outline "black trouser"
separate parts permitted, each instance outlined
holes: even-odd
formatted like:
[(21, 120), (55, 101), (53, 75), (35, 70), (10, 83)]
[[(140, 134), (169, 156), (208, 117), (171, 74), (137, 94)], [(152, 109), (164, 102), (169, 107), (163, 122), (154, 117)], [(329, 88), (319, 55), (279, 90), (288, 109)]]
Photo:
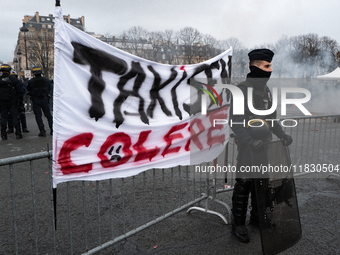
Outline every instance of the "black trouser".
[(234, 187), (232, 202), (233, 207), (232, 210), (234, 221), (237, 226), (241, 225), (245, 225), (247, 210), (248, 203), (249, 193), (251, 193), (251, 216), (257, 217), (258, 214), (257, 211), (256, 193), (255, 190), (254, 179), (247, 179), (237, 178)]
[(13, 125), (15, 129), (15, 133), (17, 134), (21, 134), (21, 130), (19, 121), (18, 116), (18, 106), (17, 101), (12, 101), (8, 102), (0, 101), (1, 115), (1, 133), (2, 135), (6, 135), (7, 134), (6, 132), (9, 115), (9, 113), (10, 113), (12, 120)]
[(48, 98), (46, 97), (33, 97), (32, 100), (33, 106), (33, 110), (38, 127), (41, 132), (45, 131), (45, 130), (42, 118), (42, 112), (43, 112), (45, 117), (47, 118), (48, 124), (51, 130), (52, 130), (52, 117), (49, 106)]
[[(18, 108), (19, 122), (19, 124), (21, 124), (22, 129), (27, 129), (27, 124), (26, 120), (25, 109), (24, 105), (23, 100), (19, 100), (18, 103), (19, 107)], [(13, 130), (13, 125), (11, 115), (10, 113), (8, 120), (8, 129)]]
[(257, 217), (257, 206), (254, 179), (250, 178), (249, 173), (242, 173), (239, 171), (242, 166), (251, 166), (251, 158), (248, 146), (239, 146), (238, 148), (237, 165), (237, 169), (236, 182), (234, 186), (233, 194), (232, 199), (232, 205), (233, 209), (232, 210), (234, 221), (236, 225), (245, 225), (247, 210), (249, 194), (251, 193), (251, 208), (252, 206), (251, 215)]

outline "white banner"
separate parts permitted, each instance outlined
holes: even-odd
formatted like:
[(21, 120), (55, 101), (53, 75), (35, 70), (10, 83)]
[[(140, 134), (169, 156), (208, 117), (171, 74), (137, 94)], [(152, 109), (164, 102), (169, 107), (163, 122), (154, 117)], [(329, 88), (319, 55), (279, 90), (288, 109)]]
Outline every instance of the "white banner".
[(212, 78), (227, 80), (230, 74), (232, 49), (212, 59), (198, 64), (181, 66), (160, 64), (143, 59), (122, 51), (96, 39), (63, 21), (61, 8), (56, 6), (55, 33), (55, 56), (53, 133), (53, 176), (54, 188), (59, 183), (72, 180), (98, 180), (131, 176), (151, 168), (166, 168), (181, 165), (196, 164), (216, 158), (223, 150), (228, 140), (229, 132), (229, 125), (214, 125), (214, 119), (229, 119), (228, 94), (221, 91), (210, 90), (211, 95), (219, 99), (212, 108), (208, 101), (207, 115), (201, 115), (200, 110), (192, 112), (192, 105), (201, 106), (200, 96), (211, 88), (208, 84), (197, 84), (205, 89), (193, 88), (192, 77), (198, 80)]

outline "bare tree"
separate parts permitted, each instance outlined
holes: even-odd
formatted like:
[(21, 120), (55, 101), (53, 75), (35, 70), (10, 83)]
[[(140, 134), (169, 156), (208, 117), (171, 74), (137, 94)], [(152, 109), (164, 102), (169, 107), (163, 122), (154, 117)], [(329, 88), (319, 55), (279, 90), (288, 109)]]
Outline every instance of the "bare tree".
[(247, 68), (248, 64), (248, 57), (247, 55), (248, 49), (245, 48), (242, 42), (238, 39), (234, 37), (231, 37), (225, 40), (218, 41), (218, 46), (223, 52), (231, 47), (232, 47), (233, 51), (232, 64), (232, 73), (234, 78), (240, 78), (244, 79), (245, 75), (248, 70)]
[(321, 48), (320, 52), (321, 66), (325, 69), (321, 71), (325, 72), (329, 72), (334, 70), (339, 64), (337, 57), (337, 55), (340, 49), (338, 43), (334, 40), (329, 37), (324, 36), (320, 40), (320, 48)]
[(167, 30), (164, 32), (156, 32), (152, 33), (154, 41), (153, 40), (154, 54), (154, 60), (160, 62), (169, 64), (173, 64), (177, 56), (177, 54), (175, 46), (176, 42), (175, 33), (171, 30)]
[[(244, 79), (248, 70), (248, 58), (247, 54), (249, 51), (238, 38), (233, 37), (219, 41), (209, 34), (202, 35), (197, 29), (190, 27), (186, 27), (176, 32), (169, 30), (154, 32), (149, 32), (141, 27), (135, 26), (124, 32), (119, 40), (120, 48), (135, 55), (162, 63), (173, 64), (190, 64), (204, 61), (215, 56), (223, 51), (232, 47), (233, 51), (232, 65), (234, 77)], [(308, 34), (291, 37), (283, 36), (274, 44), (263, 44), (257, 47), (264, 47), (272, 49), (275, 53), (275, 60), (273, 66), (275, 73), (278, 77), (311, 77), (322, 73), (331, 71), (337, 66), (339, 66), (340, 56), (340, 47), (336, 41), (328, 37), (320, 37), (316, 34)]]
[(274, 51), (275, 55), (275, 61), (272, 62), (273, 68), (274, 71), (275, 69), (275, 73), (279, 78), (288, 77), (295, 77), (295, 73), (297, 69), (296, 64), (293, 60), (293, 56), (295, 51), (294, 42), (294, 37), (289, 37), (285, 35), (283, 35), (275, 44), (272, 50)]
[(104, 37), (108, 38), (112, 38), (113, 37), (111, 33), (110, 32), (106, 32), (104, 35)]
[(176, 50), (176, 46), (177, 40), (175, 32), (172, 30), (165, 30), (165, 33), (164, 31), (163, 36), (165, 40), (165, 47), (166, 57), (168, 61), (168, 64), (173, 64), (176, 59), (178, 64), (178, 58), (179, 56), (177, 51)]
[(274, 49), (276, 61), (273, 64), (273, 68), (279, 71), (279, 77), (303, 77), (307, 78), (314, 77), (319, 74), (323, 74), (331, 71), (339, 65), (337, 55), (339, 51), (339, 46), (336, 41), (328, 37), (320, 37), (316, 34), (308, 34), (306, 35), (301, 35), (293, 37), (282, 36), (276, 43)]
[(217, 46), (219, 46), (218, 42), (214, 37), (209, 34), (205, 34), (201, 37), (202, 39), (203, 47), (202, 51), (199, 51), (199, 57), (203, 59), (201, 60), (206, 60), (211, 58), (221, 53), (222, 52), (220, 48)]
[(29, 39), (28, 54), (28, 59), (31, 63), (31, 66), (39, 66), (42, 68), (44, 76), (49, 78), (53, 78), (54, 62), (53, 60), (54, 56), (54, 36), (53, 32), (42, 31), (40, 34), (35, 34), (34, 37)]
[(178, 32), (178, 37), (183, 45), (183, 52), (182, 56), (183, 55), (185, 59), (185, 64), (192, 64), (193, 62), (193, 58), (195, 55), (194, 46), (200, 43), (201, 38), (201, 34), (200, 33), (197, 29), (190, 27), (185, 27)]
[(300, 37), (300, 46), (304, 53), (310, 56), (314, 57), (318, 55), (321, 49), (321, 46), (318, 35), (316, 34), (308, 34)]
[(136, 26), (132, 27), (128, 30), (123, 32), (122, 34), (123, 50), (125, 50), (130, 53), (143, 58), (152, 59), (152, 43), (148, 41), (149, 36), (149, 32), (143, 28), (139, 26)]
[(219, 41), (219, 46), (222, 50), (226, 50), (230, 48), (231, 47), (234, 49), (232, 50), (236, 52), (238, 51), (244, 48), (244, 47), (241, 41), (238, 39), (234, 37), (231, 37), (225, 40)]
[(214, 37), (209, 34), (205, 34), (201, 36), (202, 42), (205, 45), (212, 45), (210, 46), (215, 47), (217, 43), (217, 41)]
[(306, 34), (308, 35), (303, 35), (297, 36), (293, 38), (293, 44), (295, 49), (294, 60), (297, 62), (304, 62), (308, 61), (311, 57), (315, 57), (319, 54), (320, 48), (320, 44), (319, 40), (318, 35), (314, 34)]

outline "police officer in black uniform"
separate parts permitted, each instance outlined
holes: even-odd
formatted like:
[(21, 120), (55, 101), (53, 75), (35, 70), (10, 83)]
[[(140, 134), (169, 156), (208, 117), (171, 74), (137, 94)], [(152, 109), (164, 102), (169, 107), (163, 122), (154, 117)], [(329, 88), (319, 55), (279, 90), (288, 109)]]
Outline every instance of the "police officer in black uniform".
[(18, 106), (19, 108), (17, 97), (19, 97), (26, 93), (26, 90), (23, 84), (16, 78), (10, 75), (11, 66), (6, 64), (2, 64), (0, 70), (2, 73), (0, 80), (0, 97), (1, 119), (1, 136), (2, 140), (7, 140), (7, 134), (6, 132), (8, 120), (8, 113), (10, 112), (12, 118), (12, 122), (15, 129), (16, 138), (21, 140), (22, 136), (18, 115)]
[[(22, 132), (26, 133), (30, 132), (29, 131), (27, 127), (26, 115), (25, 111), (26, 112), (23, 99), (24, 97), (24, 95), (18, 95), (17, 99), (19, 119), (19, 124), (21, 124)], [(13, 118), (9, 117), (8, 122), (8, 128), (7, 133), (12, 133), (14, 132), (13, 127), (12, 119)], [(10, 74), (10, 75), (16, 77), (14, 78), (18, 78), (18, 76), (17, 74), (13, 69)], [(25, 84), (23, 82), (23, 84), (25, 87), (26, 88)], [(9, 115), (10, 117), (10, 114)]]
[(52, 117), (49, 106), (49, 100), (51, 88), (51, 84), (50, 80), (41, 76), (42, 72), (41, 67), (37, 66), (32, 68), (32, 72), (35, 77), (28, 81), (27, 88), (31, 97), (33, 106), (33, 111), (35, 115), (36, 121), (40, 132), (39, 132), (38, 136), (42, 137), (46, 137), (46, 131), (44, 127), (44, 124), (42, 120), (42, 111), (47, 119), (51, 135), (52, 133)]
[[(257, 49), (252, 51), (248, 54), (250, 62), (249, 65), (250, 71), (247, 75), (246, 81), (240, 83), (238, 87), (243, 91), (245, 103), (244, 115), (234, 115), (232, 106), (231, 108), (230, 117), (233, 123), (241, 123), (245, 121), (246, 125), (249, 120), (258, 119), (264, 120), (267, 119), (276, 119), (276, 111), (270, 115), (264, 116), (255, 116), (248, 108), (247, 88), (253, 87), (253, 105), (255, 109), (260, 110), (270, 109), (272, 105), (272, 97), (269, 89), (266, 84), (270, 77), (272, 72), (271, 63), (274, 53), (268, 49)], [(232, 210), (233, 217), (232, 228), (232, 234), (236, 236), (238, 240), (245, 243), (249, 242), (249, 236), (248, 231), (245, 225), (249, 193), (251, 193), (251, 206), (250, 219), (249, 223), (258, 226), (259, 222), (257, 208), (256, 198), (253, 180), (251, 177), (244, 174), (237, 173), (236, 180), (233, 193), (232, 202), (233, 209)], [(238, 124), (231, 127), (236, 136), (236, 142), (238, 146), (237, 166), (237, 170), (240, 170), (241, 166), (251, 166), (251, 160), (250, 149), (255, 153), (259, 153), (263, 152), (265, 148), (264, 143), (271, 140), (271, 133), (266, 138), (261, 140), (251, 135), (250, 130), (245, 126)], [(271, 128), (271, 132), (275, 134), (282, 142), (286, 146), (290, 145), (293, 141), (291, 137), (284, 132), (278, 122), (274, 121), (269, 124)]]

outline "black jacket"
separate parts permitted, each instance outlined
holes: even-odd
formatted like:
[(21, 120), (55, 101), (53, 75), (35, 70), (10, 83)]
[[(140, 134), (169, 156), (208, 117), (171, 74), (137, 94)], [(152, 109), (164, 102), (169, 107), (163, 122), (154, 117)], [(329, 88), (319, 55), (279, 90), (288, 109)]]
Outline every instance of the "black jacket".
[(15, 94), (13, 98), (14, 99), (22, 97), (26, 92), (27, 92), (25, 87), (23, 83), (19, 80), (13, 76), (12, 76), (8, 73), (3, 73), (0, 77), (0, 81), (1, 83), (3, 79), (5, 80), (9, 80), (14, 89)]
[[(270, 92), (265, 83), (257, 82), (259, 83), (255, 84), (257, 79), (254, 79), (248, 74), (246, 81), (239, 84), (238, 86), (243, 93), (244, 97), (244, 115), (233, 115), (233, 103), (231, 98), (230, 119), (233, 123), (242, 123), (245, 119), (245, 125), (247, 125), (248, 121), (254, 118), (254, 114), (249, 110), (248, 106), (247, 87), (253, 87), (253, 100), (256, 100), (256, 96), (255, 93), (261, 91), (261, 92), (266, 91), (270, 93), (267, 93), (268, 97), (272, 97)], [(233, 124), (231, 128), (236, 135), (236, 137), (241, 146), (247, 146), (253, 139), (249, 134), (247, 128), (242, 125), (238, 124), (235, 125)], [(277, 137), (282, 138), (285, 134), (280, 125), (277, 121), (273, 121), (273, 125), (271, 121), (267, 122), (270, 126), (272, 131)], [(276, 111), (274, 113), (268, 116), (261, 116), (267, 119), (276, 119)], [(260, 110), (254, 102), (254, 108)], [(268, 108), (272, 107), (269, 103)], [(271, 103), (271, 100), (268, 101)]]
[(52, 89), (52, 85), (50, 80), (41, 76), (37, 76), (28, 81), (27, 89), (29, 92), (32, 98), (37, 97), (45, 97), (49, 96)]

